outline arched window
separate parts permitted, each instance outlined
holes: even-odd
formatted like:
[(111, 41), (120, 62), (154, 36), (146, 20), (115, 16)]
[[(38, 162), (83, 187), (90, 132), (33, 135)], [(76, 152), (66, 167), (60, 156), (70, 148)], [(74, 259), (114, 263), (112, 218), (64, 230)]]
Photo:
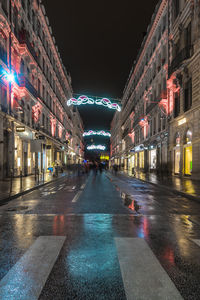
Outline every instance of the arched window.
[(191, 144), (192, 142), (192, 131), (189, 129), (188, 129), (185, 136), (185, 143), (187, 144)]
[(175, 138), (175, 146), (180, 146), (180, 140), (181, 142), (180, 134), (181, 133), (177, 132)]

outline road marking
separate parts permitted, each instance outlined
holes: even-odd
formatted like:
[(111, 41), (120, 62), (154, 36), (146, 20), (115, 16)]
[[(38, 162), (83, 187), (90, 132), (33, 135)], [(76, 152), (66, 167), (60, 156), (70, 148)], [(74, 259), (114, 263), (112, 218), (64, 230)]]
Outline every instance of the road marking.
[(169, 277), (165, 271), (162, 267), (145, 240), (138, 238), (115, 238), (119, 261), (121, 271), (126, 294), (127, 300), (138, 299), (158, 300), (165, 299), (172, 299), (174, 300), (183, 299), (174, 284)]
[(86, 183), (84, 183), (83, 185), (82, 183), (81, 189), (84, 189), (86, 185)]
[(192, 239), (193, 242), (200, 247), (200, 240), (198, 239)]
[(47, 189), (50, 191), (54, 190), (55, 187), (53, 187), (51, 188)]
[(37, 238), (37, 239), (25, 254), (21, 258), (10, 270), (0, 282), (0, 299), (9, 300), (14, 300), (18, 299), (23, 300), (27, 300), (29, 299), (34, 300), (38, 299), (39, 296), (52, 269), (57, 259), (66, 237), (62, 236), (41, 236)]
[(72, 201), (74, 203), (75, 201), (76, 203), (79, 198), (82, 192), (82, 190), (78, 192), (74, 197)]

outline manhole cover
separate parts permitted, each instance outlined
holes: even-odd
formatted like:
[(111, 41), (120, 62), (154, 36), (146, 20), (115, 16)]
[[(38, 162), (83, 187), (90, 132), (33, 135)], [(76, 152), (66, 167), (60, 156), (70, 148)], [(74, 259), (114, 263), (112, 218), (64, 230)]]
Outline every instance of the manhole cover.
[(16, 207), (8, 208), (6, 211), (14, 212), (13, 211), (15, 212), (16, 211), (21, 211), (29, 209), (28, 208), (28, 206), (18, 206), (20, 207)]

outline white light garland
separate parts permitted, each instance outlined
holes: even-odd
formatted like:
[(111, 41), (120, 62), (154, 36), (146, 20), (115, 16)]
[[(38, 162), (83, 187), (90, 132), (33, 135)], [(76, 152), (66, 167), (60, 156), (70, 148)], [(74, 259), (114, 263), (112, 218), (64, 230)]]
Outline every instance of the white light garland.
[(108, 132), (102, 131), (104, 130), (98, 131), (89, 130), (89, 131), (83, 133), (83, 137), (85, 137), (95, 135), (107, 137), (111, 137), (111, 134)]
[(68, 106), (74, 105), (78, 105), (93, 104), (102, 105), (111, 109), (112, 109), (116, 110), (120, 112), (121, 111), (121, 107), (116, 103), (112, 103), (109, 99), (106, 98), (98, 99), (95, 100), (84, 95), (83, 95), (77, 98), (72, 98), (66, 102)]
[(105, 146), (101, 145), (89, 145), (91, 146), (87, 146), (87, 150), (104, 150), (107, 148)]

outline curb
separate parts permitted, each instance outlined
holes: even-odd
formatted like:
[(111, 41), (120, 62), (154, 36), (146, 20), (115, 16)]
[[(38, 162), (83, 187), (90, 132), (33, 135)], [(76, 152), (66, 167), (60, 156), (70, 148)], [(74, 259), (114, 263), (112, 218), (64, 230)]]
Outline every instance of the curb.
[(123, 175), (129, 178), (130, 178), (141, 181), (145, 183), (147, 183), (162, 189), (170, 191), (174, 193), (175, 194), (183, 196), (188, 199), (193, 200), (197, 202), (200, 202), (200, 196), (198, 197), (199, 196), (194, 196), (190, 194), (184, 193), (186, 192), (179, 191), (173, 188), (171, 188), (162, 184), (154, 183), (150, 181), (142, 179), (136, 178), (138, 177), (133, 177), (127, 174), (123, 173), (120, 175)]
[(35, 190), (52, 183), (61, 179), (65, 178), (69, 176), (69, 174), (67, 174), (63, 176), (56, 179), (54, 179), (50, 181), (42, 183), (31, 188), (20, 192), (16, 194), (10, 196), (2, 199), (0, 201), (0, 206), (4, 205), (5, 204), (14, 199), (29, 193)]

